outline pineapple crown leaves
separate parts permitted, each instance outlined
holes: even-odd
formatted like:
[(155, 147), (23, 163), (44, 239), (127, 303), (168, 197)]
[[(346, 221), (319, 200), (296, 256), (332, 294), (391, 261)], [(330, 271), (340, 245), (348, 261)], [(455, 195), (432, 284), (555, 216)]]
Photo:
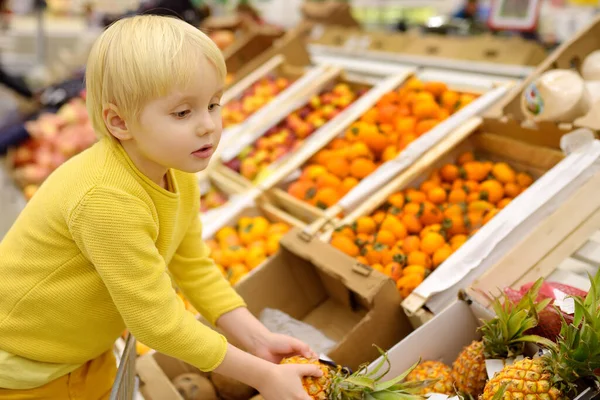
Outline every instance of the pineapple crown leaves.
[(381, 356), (381, 361), (369, 372), (366, 365), (362, 366), (359, 370), (350, 375), (341, 375), (334, 379), (330, 388), (330, 398), (337, 400), (355, 399), (366, 400), (417, 400), (426, 399), (423, 396), (416, 394), (424, 387), (431, 385), (433, 381), (413, 382), (405, 382), (406, 377), (413, 371), (420, 362), (415, 363), (412, 367), (400, 375), (388, 381), (380, 382), (383, 377), (390, 371), (391, 365), (388, 355), (383, 350), (376, 346)]
[(551, 300), (550, 298), (536, 303), (539, 291), (543, 283), (543, 279), (539, 278), (524, 297), (516, 304), (504, 294), (504, 303), (497, 299), (493, 302), (493, 307), (496, 317), (484, 323), (480, 329), (483, 335), (484, 353), (487, 358), (509, 358), (523, 354), (527, 337), (525, 332), (535, 327), (538, 323), (539, 318), (538, 315), (540, 311), (547, 307)]
[(543, 346), (550, 351), (543, 358), (545, 369), (551, 377), (553, 385), (564, 393), (573, 392), (576, 388), (576, 382), (583, 378), (600, 380), (593, 372), (600, 367), (600, 270), (593, 279), (590, 275), (591, 287), (586, 297), (570, 296), (573, 300), (575, 309), (573, 322), (569, 324), (564, 318), (563, 313), (558, 312), (562, 319), (561, 331), (555, 343), (547, 339), (532, 335), (524, 340)]

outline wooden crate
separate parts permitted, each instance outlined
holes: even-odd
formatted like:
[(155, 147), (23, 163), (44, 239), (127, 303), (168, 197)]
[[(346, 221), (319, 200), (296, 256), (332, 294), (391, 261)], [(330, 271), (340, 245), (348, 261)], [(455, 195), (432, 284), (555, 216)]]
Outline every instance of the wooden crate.
[[(543, 131), (524, 128), (513, 122), (505, 122), (494, 120), (483, 120), (476, 118), (465, 124), (471, 128), (466, 132), (455, 132), (433, 148), (408, 169), (376, 193), (373, 194), (356, 209), (338, 222), (334, 223), (334, 228), (319, 236), (319, 240), (329, 241), (335, 228), (351, 224), (361, 216), (371, 214), (386, 202), (390, 195), (406, 188), (417, 187), (428, 177), (432, 170), (455, 160), (459, 153), (469, 150), (474, 150), (488, 160), (506, 162), (518, 171), (527, 172), (535, 178), (541, 177), (563, 160), (564, 155), (560, 150), (560, 138), (565, 133), (551, 124)], [(423, 308), (428, 299), (413, 293), (402, 302), (405, 310), (415, 325), (419, 326), (431, 317), (431, 313)], [(465, 256), (469, 256), (469, 250), (464, 250), (465, 245), (455, 252), (430, 275), (422, 284), (426, 284), (432, 277), (460, 262)], [(489, 234), (489, 225), (498, 218), (501, 223), (510, 213), (509, 209), (520, 206), (511, 203), (467, 242), (477, 243), (474, 238)], [(470, 271), (450, 271), (446, 274), (454, 273), (452, 278), (460, 282)], [(305, 231), (305, 241), (317, 240)], [(355, 259), (348, 257), (349, 268), (356, 263)], [(520, 196), (529, 193), (527, 189)]]
[[(307, 165), (299, 165), (299, 168), (284, 180), (281, 181), (267, 193), (270, 199), (279, 207), (302, 220), (310, 224), (320, 220), (326, 220), (331, 219), (342, 212), (348, 211), (337, 205), (324, 210), (291, 196), (287, 191), (288, 186), (295, 181), (295, 177), (299, 175), (300, 170)], [(469, 93), (480, 96), (486, 91), (482, 89), (462, 84), (451, 83), (448, 88), (464, 93)], [(445, 122), (448, 124), (448, 129), (442, 127), (443, 133), (443, 137), (450, 133), (454, 125), (452, 120), (457, 120), (465, 121), (467, 117), (459, 116), (458, 113)], [(421, 143), (425, 143), (430, 141), (429, 135), (425, 134), (414, 142), (414, 146), (420, 146)], [(354, 121), (352, 121), (346, 125), (338, 127), (335, 137), (340, 137), (345, 133), (345, 129)], [(376, 186), (363, 191), (371, 196), (377, 188)], [(409, 150), (405, 150), (398, 155), (397, 159), (404, 157)], [(426, 81), (428, 80), (427, 76), (422, 75), (418, 76)], [(363, 182), (371, 180), (371, 175), (363, 180)], [(379, 170), (386, 168), (382, 165)], [(471, 106), (465, 108), (466, 111)]]

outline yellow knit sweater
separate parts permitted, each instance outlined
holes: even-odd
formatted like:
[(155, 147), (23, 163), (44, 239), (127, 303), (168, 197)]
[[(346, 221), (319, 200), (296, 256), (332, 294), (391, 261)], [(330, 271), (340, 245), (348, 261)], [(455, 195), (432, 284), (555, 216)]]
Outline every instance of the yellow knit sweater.
[(114, 140), (103, 139), (91, 148), (67, 162), (51, 175), (29, 203), (0, 245), (0, 387), (21, 389), (40, 386), (57, 374), (39, 373), (51, 370), (65, 373), (108, 350), (126, 328), (141, 342), (161, 352), (180, 359), (206, 371), (216, 368), (225, 357), (226, 339), (194, 318), (174, 292), (171, 277), (196, 309), (213, 323), (224, 313), (245, 305), (210, 259), (207, 246), (202, 242), (199, 215), (199, 193), (194, 175), (172, 170), (168, 172), (169, 191), (151, 181), (136, 168), (120, 144)]

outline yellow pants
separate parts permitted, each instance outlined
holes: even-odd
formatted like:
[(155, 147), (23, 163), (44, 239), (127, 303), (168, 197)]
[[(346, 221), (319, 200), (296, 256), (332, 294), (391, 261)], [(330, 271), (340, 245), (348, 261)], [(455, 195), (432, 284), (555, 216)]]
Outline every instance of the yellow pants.
[(115, 358), (111, 350), (97, 358), (86, 363), (71, 373), (66, 375), (38, 388), (25, 390), (16, 390), (0, 389), (0, 400), (108, 400), (116, 375), (117, 368)]

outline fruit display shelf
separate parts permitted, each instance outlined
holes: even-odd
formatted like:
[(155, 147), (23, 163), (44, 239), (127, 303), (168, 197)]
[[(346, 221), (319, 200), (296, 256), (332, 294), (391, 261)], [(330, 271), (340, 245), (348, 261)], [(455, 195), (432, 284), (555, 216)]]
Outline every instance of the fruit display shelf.
[(559, 149), (560, 138), (567, 133), (549, 125), (542, 131), (524, 128), (515, 123), (488, 120), (475, 123), (466, 138), (457, 137), (435, 148), (399, 177), (391, 182), (321, 237), (360, 263), (364, 263), (392, 277), (404, 298), (403, 306), (415, 325), (420, 326), (448, 304), (454, 294), (486, 270), (498, 255), (497, 246), (513, 244), (533, 227), (532, 223), (556, 209), (567, 192), (580, 184), (578, 175), (584, 167), (594, 171), (598, 149), (593, 146), (585, 150), (585, 157), (565, 157)]
[[(371, 184), (373, 176), (381, 172), (399, 174), (437, 142), (445, 137), (470, 117), (475, 115), (497, 99), (502, 92), (491, 91), (493, 84), (471, 87), (454, 83), (448, 84), (440, 80), (438, 75), (417, 74), (394, 87), (373, 102), (364, 113), (345, 125), (338, 125), (338, 130), (329, 142), (315, 153), (313, 157), (276, 185), (269, 193), (275, 204), (308, 223), (312, 223), (322, 218), (336, 217), (339, 204), (358, 202), (367, 194), (376, 191), (379, 183)], [(486, 92), (490, 97), (482, 96)]]
[(314, 78), (301, 94), (297, 94), (293, 100), (283, 104), (277, 104), (278, 108), (266, 122), (256, 124), (241, 135), (237, 135), (234, 142), (230, 141), (222, 150), (219, 159), (212, 170), (221, 177), (234, 181), (248, 188), (253, 187), (266, 180), (272, 182), (275, 176), (279, 176), (286, 163), (291, 159), (293, 154), (309, 143), (320, 140), (321, 135), (326, 135), (332, 127), (344, 120), (354, 108), (358, 98), (368, 93), (373, 87), (370, 83), (347, 79), (340, 68), (330, 67)]

